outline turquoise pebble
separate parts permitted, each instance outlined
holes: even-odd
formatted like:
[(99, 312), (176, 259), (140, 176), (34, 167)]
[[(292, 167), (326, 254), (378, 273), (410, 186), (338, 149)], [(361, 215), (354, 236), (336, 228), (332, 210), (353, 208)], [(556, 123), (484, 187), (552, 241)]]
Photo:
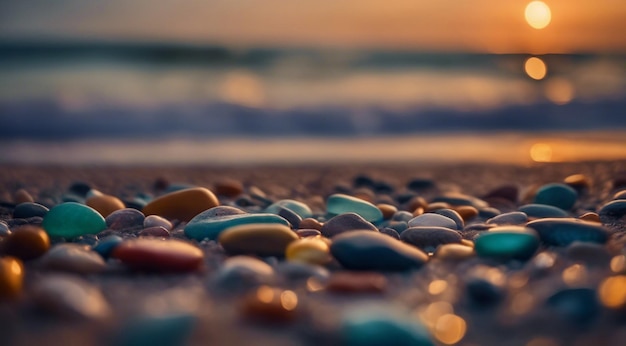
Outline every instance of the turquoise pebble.
[(104, 238), (98, 241), (97, 245), (92, 249), (99, 254), (104, 258), (108, 258), (117, 245), (121, 244), (123, 240), (120, 236), (115, 235), (111, 235)]
[(289, 222), (280, 216), (273, 214), (237, 214), (212, 217), (206, 217), (202, 213), (193, 218), (185, 227), (184, 232), (186, 236), (192, 239), (201, 240), (207, 238), (211, 240), (215, 240), (220, 236), (221, 232), (230, 227), (247, 224), (281, 224), (289, 226)]
[(72, 238), (87, 234), (97, 234), (106, 228), (105, 220), (102, 215), (92, 208), (85, 205), (73, 202), (66, 202), (53, 207), (46, 215), (43, 220), (42, 226), (47, 233), (52, 236), (68, 238)]
[(539, 218), (564, 218), (569, 216), (565, 211), (557, 207), (549, 205), (541, 204), (527, 204), (519, 207), (518, 211), (525, 213), (528, 217)]
[(196, 323), (197, 318), (193, 315), (185, 313), (179, 313), (161, 316), (143, 316), (127, 322), (120, 332), (116, 345), (123, 346), (149, 346), (153, 345), (166, 346), (174, 346), (187, 344)]
[(548, 245), (557, 246), (566, 246), (576, 241), (597, 243), (602, 244), (606, 243), (610, 235), (610, 231), (605, 228), (600, 224), (573, 218), (546, 218), (533, 221), (528, 223), (527, 227), (534, 229), (538, 233), (541, 240)]
[(475, 250), (478, 256), (482, 257), (499, 259), (504, 260), (515, 259), (522, 260), (526, 260), (533, 256), (539, 246), (539, 238), (533, 230), (524, 227), (512, 226), (502, 226), (493, 228), (486, 232), (480, 234), (475, 240)]
[(576, 191), (571, 187), (567, 185), (559, 183), (554, 183), (550, 184), (546, 184), (538, 189), (534, 199), (534, 203), (554, 206), (564, 210), (570, 210), (576, 202), (578, 195)]
[(272, 204), (265, 209), (265, 212), (275, 214), (279, 214), (281, 207), (286, 208), (296, 213), (302, 218), (308, 218), (312, 217), (313, 213), (309, 206), (304, 203), (294, 200), (289, 199), (285, 199), (276, 202)]
[(353, 212), (359, 215), (369, 222), (375, 223), (383, 220), (383, 213), (373, 204), (355, 197), (343, 194), (333, 194), (327, 198), (327, 212), (331, 215), (337, 215), (345, 213)]
[(382, 309), (367, 309), (361, 308), (347, 313), (342, 322), (341, 330), (343, 345), (356, 346), (398, 345), (415, 346), (435, 346), (428, 331), (420, 322), (409, 317), (389, 312)]

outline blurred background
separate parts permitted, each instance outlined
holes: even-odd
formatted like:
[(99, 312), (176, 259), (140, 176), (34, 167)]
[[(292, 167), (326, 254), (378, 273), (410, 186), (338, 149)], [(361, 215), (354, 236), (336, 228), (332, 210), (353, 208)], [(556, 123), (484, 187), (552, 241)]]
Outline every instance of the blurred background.
[(535, 1), (318, 0), (314, 1), (272, 0), (119, 0), (97, 1), (71, 0), (0, 1), (0, 162), (54, 163), (179, 164), (230, 164), (340, 162), (494, 162), (517, 163), (626, 159), (626, 4), (623, 0)]

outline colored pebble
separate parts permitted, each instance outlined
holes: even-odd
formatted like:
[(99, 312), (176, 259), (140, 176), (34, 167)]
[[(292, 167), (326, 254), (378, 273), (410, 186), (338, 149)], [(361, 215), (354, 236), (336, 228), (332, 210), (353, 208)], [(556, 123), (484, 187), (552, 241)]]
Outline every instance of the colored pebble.
[(299, 239), (291, 242), (287, 247), (285, 253), (285, 258), (289, 261), (294, 261), (315, 264), (324, 265), (332, 260), (328, 243), (320, 237), (311, 237), (309, 238)]
[(289, 209), (284, 207), (280, 207), (280, 209), (278, 213), (277, 214), (287, 220), (290, 224), (293, 229), (298, 229), (301, 221), (302, 221), (302, 218), (296, 213)]
[(321, 236), (322, 233), (319, 230), (315, 229), (299, 229), (295, 231), (299, 238), (313, 237), (316, 236)]
[(517, 203), (519, 196), (519, 188), (515, 185), (510, 185), (502, 185), (495, 188), (483, 196), (483, 199), (487, 200), (497, 198), (506, 200), (515, 203)]
[(401, 221), (409, 223), (408, 222), (408, 221), (414, 218), (413, 214), (409, 212), (405, 211), (398, 211), (392, 216), (391, 221)]
[(173, 227), (172, 223), (168, 220), (160, 216), (156, 215), (150, 215), (146, 217), (145, 218), (143, 222), (143, 227), (145, 228), (156, 227), (162, 227), (167, 230), (171, 231)]
[(370, 222), (374, 223), (382, 221), (383, 215), (381, 211), (374, 205), (358, 198), (343, 194), (334, 194), (329, 196), (326, 203), (327, 205), (327, 212), (331, 215), (338, 215), (346, 213), (355, 213), (359, 215), (364, 219)]
[(125, 208), (124, 204), (119, 198), (109, 195), (104, 194), (100, 195), (95, 195), (90, 197), (86, 199), (86, 205), (93, 208), (101, 214), (105, 218), (115, 211), (120, 210)]
[[(471, 206), (457, 206), (454, 211), (461, 217), (463, 221), (468, 221), (473, 219), (479, 215), (479, 212), (475, 207)], [(459, 225), (457, 222), (457, 229), (462, 229), (464, 225), (464, 224)]]
[(478, 256), (488, 258), (503, 260), (515, 259), (522, 260), (526, 260), (532, 257), (539, 247), (539, 238), (533, 230), (528, 228), (516, 226), (503, 226), (493, 228), (486, 232), (482, 233), (474, 240), (475, 246), (475, 250)]
[(72, 272), (82, 274), (88, 274), (101, 272), (106, 268), (106, 264), (101, 256), (96, 252), (91, 250), (87, 247), (82, 245), (69, 243), (62, 243), (54, 246), (41, 258), (41, 264), (43, 268), (50, 270)]
[(282, 225), (289, 226), (288, 221), (278, 215), (272, 214), (259, 214), (253, 213), (251, 214), (243, 213), (241, 214), (233, 214), (213, 217), (201, 214), (191, 220), (184, 228), (184, 232), (186, 236), (192, 239), (201, 240), (206, 238), (212, 240), (217, 240), (221, 233), (228, 228), (241, 225), (254, 224)]
[(111, 316), (111, 310), (109, 305), (98, 288), (90, 283), (78, 277), (60, 274), (43, 276), (34, 285), (32, 298), (37, 305), (55, 316), (77, 319), (102, 319)]
[(99, 254), (104, 258), (108, 258), (115, 247), (123, 242), (123, 238), (119, 236), (115, 235), (110, 235), (99, 240), (97, 244), (93, 247), (93, 251), (97, 252)]
[(548, 298), (546, 302), (547, 306), (555, 310), (562, 319), (575, 325), (583, 326), (593, 321), (600, 312), (600, 303), (595, 290), (590, 288), (572, 288), (561, 290), (555, 293)]
[(293, 262), (286, 261), (276, 264), (276, 271), (283, 277), (292, 281), (304, 281), (312, 278), (318, 282), (326, 282), (330, 274), (329, 270), (322, 266), (300, 262)]
[(441, 260), (448, 261), (462, 261), (475, 256), (476, 254), (473, 247), (468, 246), (463, 244), (450, 243), (448, 244), (443, 244), (437, 248), (434, 254), (434, 258)]
[(626, 190), (623, 190), (616, 192), (613, 197), (613, 200), (626, 200)]
[(136, 209), (130, 208), (125, 208), (114, 211), (104, 218), (108, 229), (117, 230), (132, 230), (142, 228), (144, 223), (145, 218), (144, 214), (140, 211)]
[(289, 227), (282, 224), (274, 224), (262, 223), (260, 224), (249, 224), (239, 225), (227, 228), (219, 235), (218, 241), (227, 252), (231, 254), (254, 254), (260, 256), (284, 256), (287, 246), (292, 242), (299, 238)]
[(406, 185), (409, 190), (411, 190), (419, 192), (423, 190), (426, 190), (431, 189), (436, 187), (436, 183), (433, 179), (427, 178), (413, 178)]
[(563, 217), (561, 218), (569, 217), (566, 211), (554, 206), (542, 204), (527, 204), (518, 208), (518, 211), (525, 213), (528, 217), (533, 218), (556, 218)]
[(381, 212), (383, 216), (383, 219), (387, 220), (392, 218), (393, 216), (398, 210), (394, 205), (383, 203), (381, 203), (376, 205), (376, 206)]
[(13, 195), (13, 200), (15, 204), (28, 203), (32, 203), (34, 202), (34, 198), (32, 196), (27, 190), (23, 189), (18, 189)]
[(601, 220), (598, 214), (593, 212), (587, 212), (580, 216), (579, 215), (579, 219), (591, 222), (601, 223)]
[(326, 290), (335, 293), (382, 293), (386, 291), (388, 286), (388, 279), (383, 275), (376, 272), (361, 272), (339, 271), (340, 272), (335, 272), (330, 276), (326, 285)]
[(321, 230), (323, 226), (318, 220), (311, 218), (303, 218), (299, 225), (300, 230), (301, 229), (315, 229), (321, 231)]
[(414, 227), (410, 227), (400, 234), (400, 239), (405, 242), (414, 246), (428, 253), (434, 252), (440, 245), (454, 243), (461, 243), (462, 237), (460, 233), (449, 228), (437, 226), (416, 226)]
[(0, 257), (0, 303), (2, 300), (15, 298), (21, 294), (24, 280), (24, 269), (22, 261), (17, 258), (8, 256), (4, 257)]
[(302, 218), (310, 218), (313, 214), (309, 206), (302, 202), (297, 201), (289, 199), (285, 199), (276, 202), (272, 204), (265, 209), (265, 212), (274, 214), (278, 214), (281, 208), (286, 208), (292, 211), (297, 214)]
[(298, 297), (295, 292), (288, 290), (283, 290), (263, 285), (259, 287), (254, 291), (245, 296), (241, 303), (240, 310), (241, 315), (245, 318), (265, 323), (283, 323), (290, 322), (296, 319), (300, 312)]
[(625, 222), (626, 210), (626, 200), (620, 200), (622, 199), (612, 201), (602, 206), (598, 212), (599, 217), (603, 224), (609, 224)]
[(486, 221), (487, 224), (500, 225), (525, 225), (528, 220), (528, 216), (523, 212), (518, 211), (514, 212), (504, 213), (490, 219)]
[(22, 260), (30, 260), (42, 256), (50, 247), (50, 240), (48, 235), (41, 227), (30, 225), (25, 225), (14, 229), (12, 233), (8, 236), (2, 244), (2, 253), (7, 255), (16, 257)]
[(184, 241), (172, 239), (165, 240), (154, 238), (139, 238), (126, 240), (114, 248), (111, 257), (118, 259), (130, 268), (134, 270), (156, 271), (163, 272), (176, 272), (195, 271), (203, 264), (204, 256), (203, 252), (197, 247)]
[[(380, 228), (380, 233), (383, 234), (387, 235), (395, 239), (400, 240), (400, 233), (393, 228), (385, 227), (381, 229)], [(405, 227), (403, 230), (406, 229)]]
[(11, 234), (11, 232), (8, 225), (5, 221), (1, 220), (0, 221), (0, 238), (6, 237), (7, 236)]
[(23, 219), (27, 219), (33, 217), (44, 217), (50, 209), (38, 203), (30, 202), (24, 202), (17, 205), (13, 211), (13, 218), (18, 219), (18, 218)]
[(166, 238), (170, 237), (170, 233), (168, 230), (161, 226), (153, 226), (155, 227), (151, 227), (145, 228), (138, 233), (138, 236), (143, 237), (161, 237)]
[(321, 230), (322, 235), (326, 237), (331, 238), (342, 233), (358, 230), (368, 230), (378, 232), (378, 229), (372, 224), (356, 213), (346, 213), (335, 216), (324, 223)]
[(442, 202), (454, 206), (461, 206), (465, 205), (468, 206), (472, 206), (478, 209), (488, 207), (488, 203), (476, 197), (459, 193), (448, 193), (438, 196), (437, 196), (430, 201), (432, 203)]
[(272, 284), (275, 280), (275, 273), (273, 268), (266, 263), (254, 257), (240, 255), (227, 258), (219, 268), (214, 278), (217, 287), (225, 291), (229, 292), (233, 290), (245, 290), (263, 284)]
[(434, 213), (426, 213), (409, 220), (408, 225), (410, 227), (429, 226), (444, 227), (450, 229), (457, 229), (457, 224), (454, 220), (449, 217), (440, 214)]
[(567, 185), (559, 183), (552, 183), (541, 186), (537, 191), (533, 203), (538, 204), (550, 205), (565, 210), (570, 210), (574, 205), (578, 197), (578, 194), (575, 189)]
[(352, 270), (359, 270), (402, 271), (420, 268), (425, 263), (428, 261), (428, 255), (416, 248), (383, 234), (377, 232), (363, 231), (355, 231), (341, 234), (333, 238), (332, 244), (330, 247), (331, 253), (344, 268)]
[(80, 197), (85, 198), (87, 195), (92, 189), (92, 187), (88, 184), (84, 182), (77, 181), (77, 182), (72, 183), (68, 188), (67, 192), (73, 194), (74, 194)]
[(547, 218), (533, 221), (528, 223), (527, 227), (534, 229), (539, 235), (541, 241), (548, 245), (555, 246), (567, 246), (575, 241), (590, 242), (602, 244), (606, 243), (610, 235), (610, 231), (597, 223), (571, 218)]
[(585, 175), (583, 174), (574, 174), (566, 177), (563, 182), (567, 185), (577, 190), (578, 191), (582, 191), (591, 187), (591, 179)]
[(151, 316), (152, 315), (139, 316), (125, 322), (122, 328), (116, 338), (115, 345), (120, 346), (145, 346), (149, 345), (170, 346), (187, 345), (197, 321), (197, 317), (188, 313), (171, 313), (171, 314)]
[(94, 209), (85, 205), (73, 202), (65, 202), (53, 207), (46, 215), (43, 220), (42, 226), (50, 236), (71, 238), (86, 234), (96, 234), (105, 229), (106, 227), (105, 219)]
[(219, 205), (217, 197), (209, 190), (205, 188), (198, 187), (194, 188), (188, 188), (168, 193), (152, 200), (142, 210), (145, 215), (158, 215), (171, 220), (188, 221), (204, 211)]
[(232, 198), (236, 197), (242, 194), (244, 190), (244, 185), (239, 181), (234, 179), (230, 179), (226, 178), (228, 179), (224, 179), (217, 181), (214, 185), (214, 192), (218, 195), (227, 197)]

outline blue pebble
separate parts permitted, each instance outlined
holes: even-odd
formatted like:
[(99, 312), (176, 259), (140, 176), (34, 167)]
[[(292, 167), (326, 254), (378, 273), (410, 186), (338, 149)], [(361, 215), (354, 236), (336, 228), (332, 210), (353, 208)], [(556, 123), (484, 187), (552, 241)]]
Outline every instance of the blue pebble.
[(559, 183), (553, 183), (551, 184), (546, 184), (538, 189), (534, 199), (534, 203), (554, 206), (564, 210), (570, 210), (576, 202), (578, 195), (575, 189), (567, 185)]
[(197, 320), (192, 314), (181, 313), (162, 316), (144, 316), (135, 319), (126, 324), (119, 334), (116, 345), (121, 346), (175, 346), (187, 344)]
[(383, 220), (383, 214), (376, 206), (368, 202), (352, 196), (341, 194), (334, 194), (327, 198), (327, 213), (332, 216), (352, 212), (359, 215), (369, 222), (376, 223)]
[(95, 247), (92, 249), (99, 254), (105, 259), (109, 257), (112, 252), (115, 248), (117, 246), (122, 243), (123, 239), (119, 236), (115, 235), (111, 235), (99, 240)]
[(406, 346), (435, 346), (427, 329), (419, 322), (407, 316), (403, 316), (389, 311), (363, 311), (364, 309), (359, 309), (348, 313), (344, 318), (341, 329), (343, 345), (352, 346), (378, 346), (383, 345)]

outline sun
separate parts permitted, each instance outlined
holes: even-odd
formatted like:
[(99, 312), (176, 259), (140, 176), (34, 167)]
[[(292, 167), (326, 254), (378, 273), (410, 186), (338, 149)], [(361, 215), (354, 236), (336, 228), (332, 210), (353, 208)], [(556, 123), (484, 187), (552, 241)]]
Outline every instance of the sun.
[(525, 13), (525, 18), (528, 24), (532, 27), (536, 29), (543, 29), (550, 23), (551, 19), (551, 11), (547, 4), (541, 1), (532, 1), (526, 6)]

